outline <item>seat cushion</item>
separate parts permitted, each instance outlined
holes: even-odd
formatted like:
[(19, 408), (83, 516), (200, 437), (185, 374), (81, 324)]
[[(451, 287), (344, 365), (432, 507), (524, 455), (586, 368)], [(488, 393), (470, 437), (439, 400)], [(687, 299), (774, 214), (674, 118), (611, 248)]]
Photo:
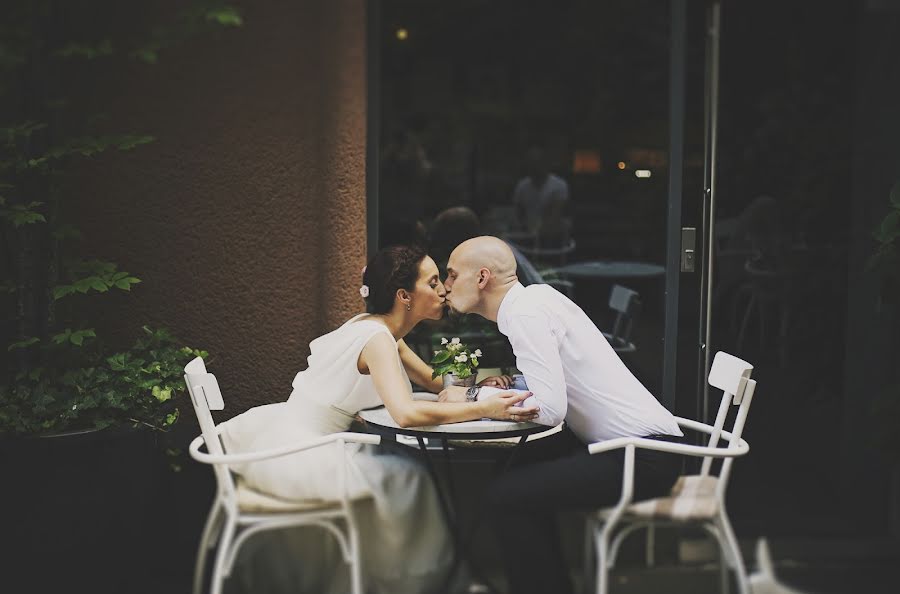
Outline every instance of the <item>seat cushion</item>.
[(644, 517), (658, 517), (676, 520), (707, 519), (713, 517), (718, 511), (718, 502), (715, 494), (718, 481), (718, 477), (713, 476), (688, 475), (679, 477), (672, 489), (669, 496), (642, 501), (629, 506), (628, 512), (633, 515)]
[(237, 502), (241, 511), (249, 513), (281, 513), (324, 510), (337, 508), (341, 505), (337, 502), (320, 500), (289, 500), (255, 490), (248, 486), (243, 480), (238, 480), (236, 487)]

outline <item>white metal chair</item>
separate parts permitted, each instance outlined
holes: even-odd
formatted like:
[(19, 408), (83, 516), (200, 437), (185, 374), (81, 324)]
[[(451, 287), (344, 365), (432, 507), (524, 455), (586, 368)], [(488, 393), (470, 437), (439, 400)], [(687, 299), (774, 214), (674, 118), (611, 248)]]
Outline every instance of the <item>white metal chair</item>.
[[(725, 509), (725, 495), (733, 459), (749, 452), (749, 444), (741, 437), (756, 384), (750, 377), (753, 368), (751, 364), (724, 352), (717, 352), (708, 377), (709, 384), (724, 391), (714, 426), (676, 416), (680, 427), (710, 435), (706, 447), (639, 438), (618, 438), (590, 444), (588, 448), (591, 455), (624, 448), (625, 458), (621, 498), (616, 506), (600, 510), (589, 515), (586, 536), (585, 583), (589, 585), (591, 562), (596, 560), (596, 593), (608, 594), (608, 572), (614, 565), (619, 547), (627, 536), (643, 528), (653, 529), (655, 525), (699, 525), (717, 539), (724, 560), (735, 572), (741, 594), (751, 594), (748, 579), (738, 543)], [(647, 449), (703, 458), (700, 474), (680, 476), (669, 496), (633, 503), (634, 460), (636, 448)], [(723, 427), (732, 404), (739, 406), (732, 430), (726, 432)], [(718, 476), (711, 474), (713, 459), (724, 459)], [(723, 564), (722, 591), (727, 591), (727, 576)], [(728, 442), (726, 447), (718, 447), (720, 438)]]
[(636, 351), (637, 347), (630, 339), (634, 321), (640, 311), (641, 303), (640, 298), (637, 292), (620, 285), (614, 285), (610, 293), (609, 308), (616, 312), (616, 316), (611, 332), (602, 332), (616, 352), (623, 353), (631, 353)]
[(346, 453), (346, 442), (378, 444), (381, 437), (374, 435), (343, 432), (277, 448), (249, 453), (226, 454), (220, 437), (224, 427), (215, 425), (210, 410), (224, 410), (224, 401), (215, 376), (207, 372), (203, 360), (198, 356), (185, 367), (185, 380), (202, 432), (189, 446), (190, 454), (195, 460), (212, 466), (217, 482), (217, 492), (200, 541), (195, 570), (193, 593), (201, 594), (207, 552), (218, 543), (210, 590), (214, 594), (220, 594), (224, 579), (230, 575), (240, 548), (249, 537), (263, 531), (302, 526), (318, 526), (328, 531), (337, 539), (345, 562), (349, 563), (352, 594), (362, 594), (358, 535), (346, 486), (346, 463), (335, 468), (336, 479), (342, 498), (336, 501), (310, 500), (287, 500), (251, 489), (239, 479), (235, 480), (231, 467), (279, 457), (314, 448), (331, 447)]

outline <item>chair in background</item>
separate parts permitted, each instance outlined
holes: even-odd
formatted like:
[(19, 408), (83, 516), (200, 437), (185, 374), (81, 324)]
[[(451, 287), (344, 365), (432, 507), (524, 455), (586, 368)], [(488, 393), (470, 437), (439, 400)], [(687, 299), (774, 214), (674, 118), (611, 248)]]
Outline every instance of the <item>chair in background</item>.
[(610, 293), (609, 304), (610, 309), (617, 312), (611, 332), (602, 332), (617, 353), (630, 353), (635, 352), (637, 348), (630, 338), (634, 322), (641, 308), (640, 295), (636, 292), (620, 285), (614, 285)]
[[(630, 437), (616, 438), (588, 445), (591, 455), (624, 448), (625, 458), (621, 499), (616, 506), (589, 514), (586, 535), (585, 583), (589, 584), (591, 563), (596, 560), (596, 593), (608, 593), (608, 572), (614, 565), (619, 547), (627, 536), (643, 528), (651, 530), (658, 525), (674, 526), (699, 525), (714, 537), (719, 544), (723, 561), (722, 592), (727, 592), (728, 583), (725, 563), (734, 570), (741, 594), (752, 594), (738, 543), (725, 509), (725, 494), (734, 458), (747, 454), (750, 446), (741, 437), (756, 384), (750, 377), (753, 365), (724, 352), (717, 352), (708, 379), (710, 385), (724, 391), (714, 426), (676, 416), (680, 427), (709, 435), (706, 447)], [(634, 458), (636, 448), (647, 449), (703, 458), (700, 474), (679, 476), (669, 496), (633, 503)], [(723, 427), (732, 404), (738, 407), (732, 431), (725, 431)], [(713, 460), (723, 458), (719, 475), (712, 474)], [(719, 439), (724, 439), (728, 446), (718, 447)]]
[(221, 594), (224, 579), (230, 575), (240, 548), (248, 538), (260, 532), (302, 526), (319, 526), (334, 535), (340, 546), (344, 560), (350, 567), (351, 592), (362, 594), (358, 535), (346, 489), (347, 463), (335, 467), (336, 480), (343, 495), (339, 501), (307, 500), (288, 500), (251, 489), (232, 474), (231, 467), (279, 457), (314, 448), (332, 447), (346, 453), (345, 443), (350, 442), (380, 444), (380, 436), (354, 433), (337, 433), (304, 442), (252, 453), (226, 454), (220, 436), (224, 427), (215, 425), (210, 410), (224, 410), (224, 401), (215, 376), (207, 372), (202, 358), (197, 357), (185, 367), (185, 380), (202, 432), (190, 445), (190, 454), (197, 461), (211, 465), (216, 477), (217, 493), (199, 544), (194, 580), (193, 594), (201, 594), (207, 552), (218, 544), (210, 590), (214, 594)]

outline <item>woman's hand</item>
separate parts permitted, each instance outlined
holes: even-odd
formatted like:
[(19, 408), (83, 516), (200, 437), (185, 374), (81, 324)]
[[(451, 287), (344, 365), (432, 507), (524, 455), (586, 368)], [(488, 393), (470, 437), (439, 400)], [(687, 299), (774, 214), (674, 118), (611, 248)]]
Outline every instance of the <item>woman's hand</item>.
[(519, 392), (509, 391), (499, 393), (495, 396), (482, 402), (486, 416), (493, 419), (520, 422), (531, 421), (537, 417), (540, 410), (537, 406), (523, 407), (517, 405), (532, 395), (532, 392)]
[(496, 376), (487, 377), (477, 384), (482, 387), (487, 386), (496, 387), (504, 390), (508, 389), (513, 382), (513, 377), (506, 375), (502, 375)]

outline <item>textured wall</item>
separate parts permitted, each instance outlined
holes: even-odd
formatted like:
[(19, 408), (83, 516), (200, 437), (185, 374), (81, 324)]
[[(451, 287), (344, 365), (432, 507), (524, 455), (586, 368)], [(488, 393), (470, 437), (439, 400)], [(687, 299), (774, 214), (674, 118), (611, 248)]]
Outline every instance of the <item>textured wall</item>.
[[(205, 36), (162, 54), (158, 66), (127, 66), (110, 81), (98, 81), (94, 99), (109, 113), (112, 127), (153, 134), (159, 140), (134, 152), (100, 157), (71, 175), (70, 186), (79, 194), (77, 218), (87, 237), (87, 252), (115, 261), (144, 281), (129, 295), (112, 295), (104, 301), (98, 328), (118, 340), (130, 340), (143, 323), (169, 326), (188, 344), (210, 350), (211, 369), (220, 379), (229, 416), (254, 404), (286, 399), (294, 373), (306, 366), (309, 342), (362, 308), (357, 289), (365, 255), (365, 17), (363, 0), (246, 0), (238, 4), (245, 18), (245, 26)], [(164, 13), (179, 3), (158, 2), (154, 9)]]

